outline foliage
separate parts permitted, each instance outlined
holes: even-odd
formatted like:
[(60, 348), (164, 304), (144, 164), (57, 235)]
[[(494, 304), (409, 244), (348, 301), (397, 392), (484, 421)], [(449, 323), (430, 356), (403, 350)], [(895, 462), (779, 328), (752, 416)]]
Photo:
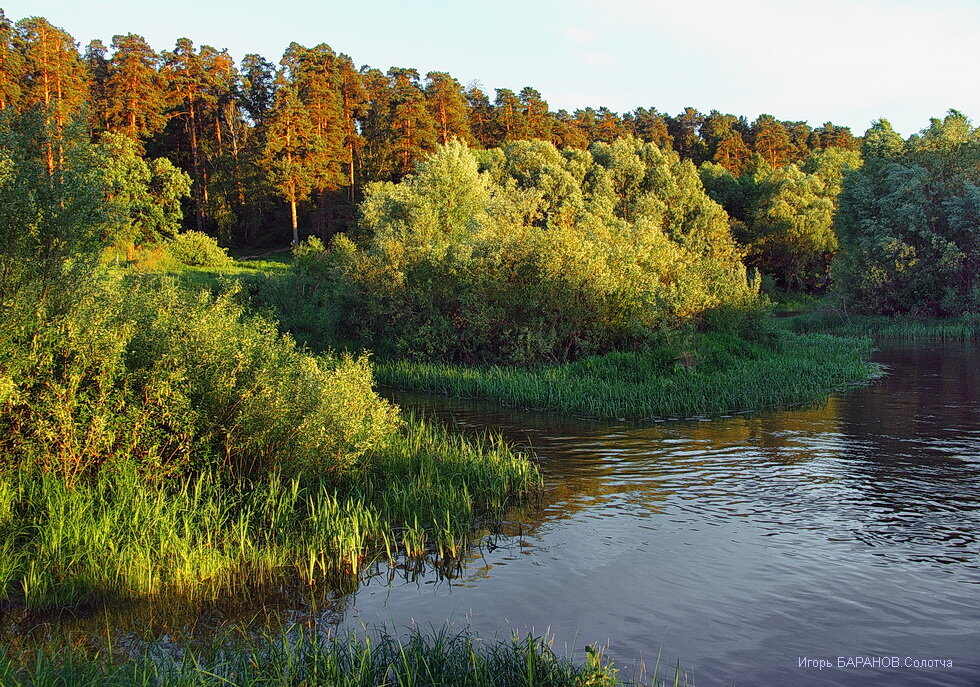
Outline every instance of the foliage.
[(189, 266), (218, 267), (225, 266), (231, 263), (231, 259), (227, 254), (226, 249), (220, 247), (214, 238), (200, 232), (188, 231), (177, 235), (166, 242), (166, 250), (177, 262)]
[(113, 242), (139, 244), (158, 241), (173, 236), (179, 231), (183, 218), (180, 201), (190, 195), (191, 178), (165, 158), (145, 160), (140, 156), (137, 144), (132, 138), (116, 133), (105, 133), (97, 151), (104, 168), (106, 196), (117, 223), (108, 239)]
[(45, 113), (36, 109), (21, 115), (6, 109), (0, 114), (0, 243), (0, 336), (16, 337), (16, 329), (38, 313), (49, 312), (54, 316), (66, 309), (78, 293), (88, 287), (102, 248), (102, 239), (110, 219), (104, 200), (104, 177), (92, 147), (85, 144), (79, 130), (66, 128), (61, 139), (63, 167), (50, 172), (41, 142), (51, 136)]
[(845, 172), (861, 167), (861, 155), (855, 151), (832, 147), (824, 150), (815, 150), (800, 162), (774, 168), (760, 158), (738, 177), (719, 165), (706, 162), (701, 168), (701, 177), (710, 196), (725, 207), (733, 219), (733, 233), (747, 248), (746, 264), (773, 278), (780, 287), (791, 290), (815, 290), (827, 287), (830, 265), (839, 245), (832, 225)]
[(61, 322), (50, 323), (35, 334), (37, 343), (31, 350), (19, 349), (13, 341), (2, 342), (9, 355), (6, 367), (17, 389), (15, 402), (8, 402), (2, 422), (7, 460), (37, 462), (71, 483), (109, 462), (135, 459), (149, 472), (171, 472), (216, 465), (237, 475), (255, 475), (269, 469), (339, 469), (368, 449), (384, 442), (396, 426), (395, 409), (371, 392), (371, 371), (366, 359), (331, 355), (315, 358), (298, 350), (290, 339), (278, 336), (274, 323), (244, 313), (231, 289), (217, 296), (183, 291), (168, 279), (146, 278), (131, 283), (107, 283), (73, 307)]
[(752, 301), (755, 287), (748, 283), (722, 209), (705, 196), (693, 165), (634, 138), (563, 153), (545, 142), (514, 142), (480, 159), (458, 142), (443, 146), (401, 184), (383, 183), (369, 187), (362, 208), (362, 224), (372, 237), (365, 251), (339, 236), (327, 253), (315, 251), (333, 329), (349, 340), (388, 355), (475, 361), (495, 360), (520, 363), (571, 358), (621, 347), (637, 346), (712, 306)]
[(865, 136), (865, 168), (846, 177), (840, 200), (840, 210), (835, 223), (842, 245), (841, 257), (834, 266), (834, 278), (848, 307), (859, 312), (886, 314), (906, 313), (924, 316), (941, 316), (980, 311), (980, 232), (980, 134), (961, 113), (951, 110), (944, 120), (932, 119), (930, 127), (903, 143), (886, 121), (877, 122)]
[(474, 85), (464, 90), (457, 79), (444, 71), (397, 67), (382, 71), (361, 64), (323, 43), (309, 48), (292, 42), (278, 60), (248, 53), (237, 65), (228, 52), (180, 38), (169, 50), (151, 46), (143, 37), (122, 31), (107, 46), (92, 40), (81, 57), (74, 37), (37, 16), (13, 23), (0, 14), (0, 110), (26, 111), (43, 103), (50, 135), (38, 144), (50, 171), (63, 164), (65, 130), (73, 116), (83, 115), (92, 138), (100, 141), (106, 132), (124, 136), (149, 160), (164, 158), (193, 179), (190, 201), (184, 203), (186, 226), (216, 235), (226, 244), (279, 245), (294, 226), (293, 244), (308, 233), (326, 240), (336, 232), (352, 230), (356, 205), (369, 182), (401, 180), (438, 144), (455, 140), (489, 149), (520, 141), (538, 140), (575, 150), (632, 136), (698, 164), (710, 160), (739, 176), (757, 155), (775, 167), (801, 162), (811, 151), (831, 148), (854, 149), (856, 141), (847, 128), (828, 123), (816, 128), (762, 114), (751, 125), (746, 117), (687, 107), (673, 116), (644, 106), (620, 114), (602, 106), (553, 111), (534, 86), (494, 88), (492, 98)]

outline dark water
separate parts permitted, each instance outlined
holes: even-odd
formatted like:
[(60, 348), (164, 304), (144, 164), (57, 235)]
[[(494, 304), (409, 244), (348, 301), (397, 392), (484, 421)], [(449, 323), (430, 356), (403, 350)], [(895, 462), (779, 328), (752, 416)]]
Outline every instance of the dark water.
[[(844, 394), (815, 409), (634, 428), (584, 425), (471, 404), (402, 398), (404, 405), (426, 405), (464, 429), (494, 427), (535, 449), (547, 479), (548, 495), (528, 534), (471, 562), (462, 578), (451, 583), (425, 579), (388, 586), (368, 584), (359, 591), (345, 622), (403, 624), (466, 621), (486, 633), (530, 629), (554, 633), (557, 646), (608, 643), (610, 656), (629, 667), (642, 655), (650, 668), (661, 648), (668, 665), (680, 659), (699, 685), (959, 685), (980, 684), (980, 349), (971, 344), (894, 346), (877, 355), (892, 373), (871, 387)], [(898, 657), (896, 668), (836, 667), (840, 657)], [(906, 667), (906, 660), (951, 660), (952, 667)], [(804, 656), (835, 665), (822, 671), (799, 666)]]
[[(660, 651), (668, 667), (679, 660), (700, 685), (980, 685), (980, 349), (974, 344), (892, 346), (877, 356), (892, 372), (873, 386), (838, 396), (816, 409), (632, 427), (585, 424), (485, 405), (400, 395), (402, 405), (422, 408), (467, 431), (492, 428), (535, 451), (547, 480), (547, 495), (542, 509), (516, 516), (507, 531), (519, 533), (474, 550), (462, 572), (452, 580), (434, 574), (378, 574), (363, 581), (359, 589), (317, 609), (296, 602), (296, 614), (326, 630), (367, 626), (470, 625), (486, 637), (530, 630), (554, 635), (556, 651), (577, 650), (601, 642), (626, 674), (644, 661), (649, 672)], [(124, 608), (94, 622), (117, 627), (206, 627), (256, 612), (231, 600), (205, 618), (190, 611), (176, 620), (173, 608), (160, 611), (167, 622), (127, 615)], [(897, 657), (895, 668), (837, 667), (838, 657)], [(951, 661), (953, 666), (912, 667), (906, 662), (933, 659)], [(822, 670), (800, 666), (803, 658), (834, 665)]]

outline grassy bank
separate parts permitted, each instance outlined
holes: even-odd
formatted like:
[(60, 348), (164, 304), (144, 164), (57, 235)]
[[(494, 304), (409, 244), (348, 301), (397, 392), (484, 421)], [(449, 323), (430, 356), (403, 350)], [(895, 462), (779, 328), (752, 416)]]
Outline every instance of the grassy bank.
[(727, 334), (701, 334), (688, 350), (661, 349), (645, 353), (613, 353), (566, 364), (546, 365), (526, 369), (495, 366), (477, 367), (398, 361), (377, 364), (376, 375), (380, 384), (402, 389), (486, 399), (513, 406), (548, 410), (600, 419), (639, 420), (737, 412), (814, 403), (836, 390), (865, 382), (879, 373), (878, 366), (868, 362), (871, 350), (869, 340), (774, 331), (767, 343), (755, 343)]
[(35, 609), (175, 593), (190, 597), (215, 597), (239, 586), (289, 576), (314, 585), (349, 580), (374, 559), (432, 555), (445, 562), (460, 555), (474, 528), (539, 488), (541, 476), (525, 456), (513, 453), (498, 440), (469, 441), (412, 418), (386, 447), (373, 450), (346, 470), (284, 477), (275, 474), (256, 481), (230, 482), (215, 469), (180, 479), (153, 480), (123, 467), (103, 470), (94, 478), (69, 486), (56, 475), (12, 469), (0, 477), (0, 589), (6, 604)]
[(804, 333), (832, 333), (847, 336), (865, 336), (888, 339), (906, 339), (941, 340), (948, 341), (980, 339), (980, 318), (973, 316), (964, 316), (956, 318), (930, 319), (922, 319), (903, 317), (866, 316), (848, 315), (838, 310), (818, 307), (811, 311), (785, 318), (785, 324), (794, 331)]
[[(531, 635), (487, 642), (466, 631), (456, 632), (447, 628), (423, 633), (417, 630), (401, 638), (386, 634), (373, 637), (349, 635), (326, 641), (294, 627), (274, 637), (217, 641), (209, 649), (193, 652), (171, 646), (147, 646), (121, 662), (109, 652), (91, 653), (78, 646), (55, 653), (41, 653), (22, 663), (0, 652), (0, 683), (9, 687), (52, 685), (131, 687), (156, 685), (187, 686), (293, 686), (318, 685), (370, 687), (437, 686), (470, 687), (513, 686), (581, 687), (585, 685), (609, 687), (638, 684), (624, 677), (600, 652), (589, 647), (584, 663), (556, 655), (548, 641)], [(663, 671), (670, 676), (659, 678), (659, 662), (648, 685), (687, 685), (687, 678), (677, 670)]]

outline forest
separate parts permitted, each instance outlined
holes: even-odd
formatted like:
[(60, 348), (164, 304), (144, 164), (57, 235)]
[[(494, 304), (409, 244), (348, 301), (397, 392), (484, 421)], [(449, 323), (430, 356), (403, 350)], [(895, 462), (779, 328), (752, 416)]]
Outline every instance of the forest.
[[(252, 53), (236, 63), (227, 52), (183, 39), (161, 52), (133, 33), (79, 47), (74, 37), (39, 16), (13, 22), (0, 13), (0, 605), (31, 613), (180, 595), (213, 600), (271, 581), (344, 589), (374, 562), (429, 558), (441, 567), (457, 563), (474, 535), (539, 497), (543, 478), (533, 460), (498, 437), (461, 437), (395, 406), (377, 386), (456, 395), (595, 419), (645, 421), (811, 404), (882, 374), (865, 337), (877, 317), (941, 318), (973, 332), (980, 321), (980, 130), (955, 109), (906, 139), (880, 118), (862, 136), (829, 122), (822, 125), (687, 109), (673, 116), (645, 106), (620, 114), (603, 107), (553, 111), (537, 90), (463, 86), (448, 73), (362, 66), (327, 46), (290, 45), (277, 64)], [(770, 315), (773, 301), (814, 302), (834, 317), (782, 324)], [(533, 655), (573, 682), (583, 676), (531, 641), (514, 647), (513, 671)], [(583, 669), (614, 683), (598, 657)], [(310, 646), (316, 661), (338, 661)], [(0, 654), (0, 676), (13, 665)]]

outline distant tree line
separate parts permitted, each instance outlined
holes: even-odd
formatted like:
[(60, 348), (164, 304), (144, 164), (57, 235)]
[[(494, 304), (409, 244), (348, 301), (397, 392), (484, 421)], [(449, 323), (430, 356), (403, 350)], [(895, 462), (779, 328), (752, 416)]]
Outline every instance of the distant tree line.
[(172, 50), (156, 51), (138, 34), (116, 35), (108, 46), (95, 39), (81, 53), (75, 38), (42, 18), (32, 17), (13, 23), (0, 12), (0, 110), (43, 108), (47, 133), (43, 146), (49, 172), (63, 165), (65, 133), (81, 112), (90, 137), (100, 141), (107, 133), (127, 138), (146, 159), (168, 159), (194, 182), (184, 208), (184, 226), (209, 233), (230, 244), (261, 244), (299, 238), (299, 228), (324, 238), (352, 228), (364, 185), (373, 181), (399, 181), (439, 145), (456, 139), (473, 148), (495, 148), (516, 140), (543, 140), (561, 149), (583, 148), (629, 136), (670, 150), (698, 165), (710, 162), (737, 178), (764, 165), (772, 169), (805, 162), (814, 151), (836, 148), (856, 151), (861, 145), (848, 128), (828, 123), (816, 128), (762, 114), (750, 123), (746, 117), (687, 108), (675, 116), (644, 107), (620, 115), (605, 107), (553, 111), (535, 88), (495, 89), (492, 96), (475, 83), (465, 87), (448, 73), (435, 71), (422, 76), (416, 69), (393, 67), (386, 72), (356, 63), (323, 43), (310, 48), (292, 43), (277, 65), (254, 53), (237, 62), (225, 51), (179, 39)]

